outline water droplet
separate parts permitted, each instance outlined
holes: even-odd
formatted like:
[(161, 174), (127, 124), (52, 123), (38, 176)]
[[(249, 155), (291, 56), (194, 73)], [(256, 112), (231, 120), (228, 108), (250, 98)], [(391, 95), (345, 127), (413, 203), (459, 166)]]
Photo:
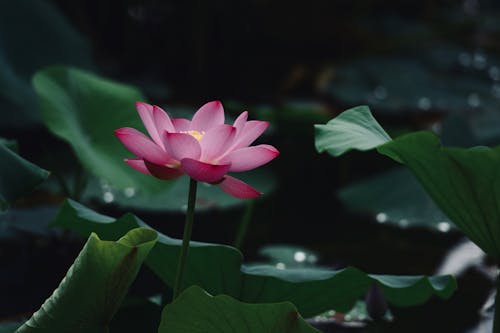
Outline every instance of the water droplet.
[(491, 90), (492, 95), (496, 98), (500, 98), (500, 84), (496, 83), (497, 84), (493, 84)]
[(276, 265), (276, 268), (282, 270), (283, 270), (287, 267), (286, 266), (284, 263), (280, 262), (279, 261)]
[(298, 262), (304, 262), (306, 259), (306, 254), (302, 251), (298, 251), (294, 253), (294, 260)]
[(403, 227), (407, 227), (409, 225), (409, 221), (406, 219), (400, 219), (399, 222), (399, 226), (405, 228)]
[(451, 225), (447, 222), (439, 222), (437, 225), (438, 230), (442, 232), (447, 232), (451, 229)]
[(348, 314), (347, 313), (344, 317), (344, 320), (347, 321), (351, 321), (352, 320), (352, 316)]
[(110, 203), (114, 201), (114, 196), (112, 192), (108, 191), (107, 191), (103, 193), (103, 201), (106, 203)]
[(318, 258), (316, 255), (312, 254), (311, 254), (307, 256), (307, 262), (311, 264), (315, 264), (317, 262)]
[(100, 185), (103, 189), (107, 189), (111, 187), (110, 186), (109, 183), (105, 180), (104, 179), (100, 179), (99, 181)]
[(500, 79), (500, 69), (496, 66), (491, 66), (488, 71), (488, 74), (491, 79), (495, 81), (499, 81)]
[(428, 110), (430, 109), (432, 105), (431, 100), (427, 97), (420, 97), (418, 101), (418, 108), (422, 109), (423, 110)]
[(378, 86), (374, 89), (373, 93), (374, 97), (380, 100), (387, 98), (387, 89), (383, 86)]
[(188, 205), (187, 204), (183, 204), (181, 207), (181, 210), (186, 211), (187, 211)]
[(439, 134), (442, 132), (442, 123), (438, 122), (436, 122), (431, 125), (431, 129), (434, 133)]
[(473, 66), (475, 69), (482, 70), (486, 68), (487, 62), (486, 56), (482, 53), (480, 52), (476, 52), (473, 57), (472, 64), (473, 62)]
[(376, 217), (377, 222), (381, 223), (385, 223), (387, 220), (388, 219), (387, 214), (386, 214), (382, 212), (381, 212), (377, 214)]
[(469, 67), (471, 64), (472, 60), (471, 56), (467, 53), (465, 52), (463, 52), (458, 55), (458, 60), (460, 64), (464, 67)]
[(125, 188), (124, 193), (124, 195), (128, 198), (130, 198), (134, 196), (136, 192), (135, 188), (131, 187), (127, 187), (129, 188)]
[(480, 106), (481, 104), (480, 98), (478, 94), (476, 93), (470, 93), (467, 98), (468, 105), (475, 108)]

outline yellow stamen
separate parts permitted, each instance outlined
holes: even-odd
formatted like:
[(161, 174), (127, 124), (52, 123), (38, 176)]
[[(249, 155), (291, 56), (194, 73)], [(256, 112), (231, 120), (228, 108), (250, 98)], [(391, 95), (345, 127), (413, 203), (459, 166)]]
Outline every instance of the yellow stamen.
[(202, 131), (190, 130), (188, 131), (181, 131), (181, 133), (189, 134), (190, 135), (196, 139), (196, 140), (200, 141), (205, 134), (205, 131)]

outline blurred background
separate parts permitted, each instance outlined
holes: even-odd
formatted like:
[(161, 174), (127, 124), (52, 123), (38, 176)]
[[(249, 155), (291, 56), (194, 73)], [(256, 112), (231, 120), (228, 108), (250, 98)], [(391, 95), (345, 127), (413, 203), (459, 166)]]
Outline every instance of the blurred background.
[[(136, 87), (148, 102), (159, 105), (172, 115), (190, 115), (207, 101), (221, 99), (229, 119), (248, 109), (251, 119), (269, 120), (272, 124), (260, 141), (276, 146), (282, 155), (247, 181), (267, 194), (251, 204), (228, 199), (210, 189), (200, 194), (193, 240), (233, 244), (243, 215), (251, 216), (248, 231), (239, 245), (247, 261), (267, 261), (287, 265), (322, 265), (339, 268), (350, 264), (370, 273), (403, 274), (457, 273), (460, 288), (450, 301), (432, 300), (429, 304), (410, 309), (394, 309), (394, 322), (386, 331), (421, 331), (430, 327), (445, 332), (481, 332), (480, 324), (489, 314), (483, 307), (492, 291), (492, 267), (482, 253), (469, 244), (425, 194), (409, 172), (373, 152), (353, 152), (338, 158), (315, 152), (313, 124), (325, 123), (345, 109), (358, 105), (369, 105), (375, 117), (393, 137), (424, 128), (439, 133), (445, 146), (497, 145), (500, 138), (500, 3), (480, 0), (450, 1), (310, 1), (200, 1), (0, 0), (0, 137), (15, 142), (19, 155), (52, 172), (48, 181), (28, 197), (14, 203), (8, 214), (0, 215), (0, 259), (4, 267), (0, 273), (0, 299), (11, 301), (0, 306), (0, 320), (35, 310), (62, 277), (80, 247), (47, 226), (63, 199), (70, 196), (105, 214), (119, 216), (130, 210), (171, 237), (181, 237), (183, 216), (182, 187), (154, 202), (135, 200), (134, 192), (122, 194), (79, 163), (79, 151), (58, 134), (40, 111), (37, 94), (31, 83), (33, 75), (47, 66), (62, 65), (80, 69), (106, 79)], [(105, 117), (118, 110), (102, 109), (99, 114)], [(296, 259), (297, 251), (305, 253), (310, 260)], [(48, 258), (55, 248), (59, 259)], [(78, 191), (64, 185), (70, 181)], [(80, 113), (75, 119), (85, 121)]]

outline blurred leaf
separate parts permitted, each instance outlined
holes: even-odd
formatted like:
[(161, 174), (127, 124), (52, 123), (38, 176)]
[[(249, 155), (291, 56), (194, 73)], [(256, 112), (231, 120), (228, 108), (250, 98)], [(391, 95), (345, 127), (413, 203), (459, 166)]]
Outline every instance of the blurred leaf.
[(21, 326), (24, 322), (25, 321), (7, 321), (9, 322), (4, 322), (0, 323), (0, 333), (11, 333), (13, 332)]
[(19, 156), (3, 145), (0, 144), (0, 211), (6, 209), (9, 203), (19, 198), (27, 193), (42, 182), (48, 177), (49, 172), (35, 165)]
[(40, 0), (20, 0), (16, 1), (0, 1), (0, 107), (2, 114), (2, 128), (31, 126), (39, 121), (39, 115), (37, 111), (36, 96), (31, 87), (30, 80), (35, 71), (45, 66), (55, 64), (68, 64), (88, 68), (92, 67), (90, 47), (83, 38), (70, 24), (51, 2)]
[(162, 320), (158, 333), (178, 332), (207, 333), (234, 332), (259, 333), (263, 332), (274, 333), (281, 333), (320, 332), (307, 324), (300, 315), (292, 303), (288, 302), (269, 304), (249, 304), (240, 302), (226, 295), (212, 296), (199, 287), (193, 286), (184, 291), (173, 303), (166, 306), (162, 314)]
[(279, 265), (284, 267), (291, 268), (303, 267), (312, 266), (318, 261), (319, 255), (315, 252), (309, 249), (302, 247), (298, 246), (286, 245), (270, 245), (262, 247), (259, 251), (259, 254), (267, 258), (269, 264), (275, 265)]
[(39, 310), (22, 326), (15, 333), (34, 332), (109, 332), (108, 326), (136, 275), (142, 263), (156, 242), (157, 234), (152, 230), (144, 228), (139, 228), (130, 231), (117, 241), (102, 241), (96, 234), (91, 234), (86, 244), (63, 280), (50, 298), (46, 300)]
[[(445, 118), (442, 123), (442, 129), (440, 135), (443, 146), (449, 146), (470, 147), (480, 145), (496, 145), (500, 140), (500, 126), (497, 125), (500, 123), (500, 113), (498, 109), (493, 110), (478, 110), (475, 112), (454, 113)], [(500, 89), (500, 84), (498, 88)]]
[(363, 150), (369, 150), (391, 140), (390, 136), (386, 133), (373, 117), (367, 106), (359, 106), (348, 110), (350, 112), (344, 112), (337, 117), (331, 120), (325, 125), (314, 125), (315, 129), (315, 144), (318, 152), (328, 151), (329, 155), (338, 156), (352, 149)]
[(143, 129), (142, 123), (135, 109), (135, 102), (144, 98), (137, 89), (102, 78), (90, 73), (67, 67), (50, 67), (40, 71), (34, 76), (33, 85), (38, 95), (43, 121), (52, 132), (69, 143), (83, 166), (94, 175), (107, 181), (112, 185), (120, 189), (132, 188), (140, 196), (151, 198), (167, 188), (173, 182), (165, 182), (140, 173), (129, 167), (122, 159), (132, 156), (114, 135), (113, 131), (121, 127), (132, 127)]
[[(187, 206), (187, 201), (189, 185), (189, 177), (186, 176), (174, 181), (168, 189), (155, 196), (144, 196), (136, 193), (136, 189), (132, 187), (121, 190), (103, 181), (99, 181), (95, 178), (91, 179), (83, 196), (83, 200), (97, 199), (101, 203), (112, 203), (125, 208), (133, 208), (143, 210), (154, 210), (175, 211), (184, 212)], [(201, 183), (198, 187), (196, 207), (197, 210), (222, 209), (239, 205), (243, 205), (245, 201), (231, 196), (224, 192), (218, 187), (205, 183)], [(266, 195), (272, 193), (276, 186), (276, 180), (272, 173), (264, 167), (237, 175), (238, 178), (250, 184)]]
[(16, 141), (15, 140), (11, 140), (3, 138), (0, 137), (0, 145), (2, 145), (11, 150), (12, 151), (17, 153), (18, 149), (18, 146)]
[[(430, 48), (428, 53), (417, 52), (400, 56), (366, 57), (336, 68), (335, 75), (329, 84), (328, 90), (332, 96), (344, 105), (351, 105), (368, 104), (377, 107), (378, 112), (392, 113), (411, 112), (419, 111), (424, 112), (432, 110), (444, 112), (450, 112), (488, 109), (493, 111), (498, 105), (498, 99), (492, 91), (492, 82), (484, 72), (473, 67), (477, 55), (469, 53), (462, 47), (436, 45)], [(465, 66), (457, 60), (464, 55), (470, 58), (471, 64)], [(445, 62), (440, 58), (446, 58)]]
[(18, 240), (21, 235), (39, 236), (48, 238), (49, 236), (60, 233), (58, 231), (47, 227), (54, 218), (58, 211), (57, 206), (38, 206), (27, 209), (10, 209), (3, 214), (0, 214), (0, 242), (8, 240)]
[(376, 217), (377, 222), (391, 224), (400, 227), (424, 227), (445, 232), (450, 230), (454, 226), (448, 222), (449, 218), (440, 210), (411, 173), (410, 171), (403, 168), (399, 168), (377, 175), (369, 179), (360, 181), (342, 188), (338, 193), (338, 197), (350, 211), (368, 213)]
[[(352, 308), (358, 298), (366, 294), (373, 283), (379, 283), (389, 303), (398, 306), (408, 306), (421, 304), (434, 295), (444, 298), (450, 297), (456, 288), (456, 283), (452, 276), (436, 276), (432, 277), (416, 276), (369, 275), (351, 267), (339, 270), (312, 268), (280, 269), (270, 265), (242, 265), (242, 254), (236, 249), (228, 246), (196, 242), (191, 242), (184, 277), (184, 286), (199, 285), (213, 295), (226, 294), (245, 302), (273, 302), (290, 301), (295, 304), (302, 315), (308, 317), (332, 309), (346, 311)], [(67, 200), (54, 221), (54, 225), (70, 229), (87, 236), (92, 231), (99, 233), (104, 238), (112, 238), (137, 226), (147, 225), (131, 213), (117, 219), (99, 214), (71, 200)], [(179, 252), (182, 241), (160, 234), (158, 243), (148, 257), (146, 263), (169, 286), (173, 285)]]
[[(496, 259), (500, 258), (500, 210), (497, 204), (500, 196), (500, 146), (493, 148), (484, 147), (462, 148), (443, 148), (435, 134), (428, 132), (415, 132), (403, 136), (376, 147), (378, 152), (406, 165), (412, 172), (442, 211), (454, 222), (456, 226), (484, 251)], [(334, 152), (336, 144), (342, 151), (347, 151), (345, 143), (336, 132), (331, 132), (330, 143)], [(356, 120), (357, 114), (351, 109), (342, 113), (344, 119), (347, 113), (356, 125), (360, 122)]]

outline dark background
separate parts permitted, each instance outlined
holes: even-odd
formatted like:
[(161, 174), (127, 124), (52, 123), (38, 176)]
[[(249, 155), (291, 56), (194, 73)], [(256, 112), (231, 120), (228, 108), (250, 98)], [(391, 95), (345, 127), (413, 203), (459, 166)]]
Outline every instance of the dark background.
[[(265, 244), (282, 243), (306, 246), (321, 254), (321, 263), (337, 267), (352, 265), (371, 273), (404, 274), (433, 274), (447, 250), (462, 237), (457, 231), (445, 234), (418, 227), (410, 230), (376, 224), (374, 215), (354, 213), (345, 209), (335, 193), (343, 186), (393, 167), (393, 163), (373, 153), (352, 153), (336, 159), (315, 152), (313, 124), (327, 121), (346, 108), (368, 103), (379, 122), (390, 131), (401, 132), (420, 129), (439, 130), (443, 121), (451, 115), (460, 115), (473, 120), (498, 108), (498, 88), (500, 57), (500, 6), (493, 1), (309, 1), (170, 1), (142, 1), (54, 0), (50, 2), (85, 39), (90, 47), (93, 64), (87, 67), (100, 75), (139, 86), (151, 102), (166, 107), (188, 105), (194, 110), (207, 101), (221, 99), (227, 109), (236, 112), (255, 110), (270, 109), (266, 114), (272, 124), (265, 141), (276, 146), (282, 154), (269, 167), (275, 174), (278, 186), (274, 192), (257, 202), (251, 228), (243, 248), (247, 260), (259, 260), (258, 249)], [(477, 312), (489, 289), (489, 282), (476, 272), (470, 272), (463, 277), (464, 286), (450, 302), (434, 300), (427, 307), (404, 311), (399, 315), (415, 325), (402, 326), (404, 330), (429, 323), (415, 324), (423, 318), (435, 318), (434, 326), (445, 332), (461, 332), (480, 318)], [(237, 207), (227, 211), (217, 210), (198, 214), (193, 239), (231, 244), (243, 207)], [(35, 125), (27, 128), (4, 127), (0, 136), (18, 138), (25, 155), (37, 159), (35, 140), (48, 136), (43, 126)], [(141, 217), (172, 236), (180, 236), (182, 223), (164, 226), (165, 215), (137, 211)], [(123, 212), (112, 206), (98, 206), (101, 212), (117, 216)], [(38, 48), (44, 47), (42, 42), (28, 55), (36, 62)], [(466, 145), (476, 144), (458, 137), (450, 141)], [(182, 215), (172, 213), (169, 218), (181, 221)]]

